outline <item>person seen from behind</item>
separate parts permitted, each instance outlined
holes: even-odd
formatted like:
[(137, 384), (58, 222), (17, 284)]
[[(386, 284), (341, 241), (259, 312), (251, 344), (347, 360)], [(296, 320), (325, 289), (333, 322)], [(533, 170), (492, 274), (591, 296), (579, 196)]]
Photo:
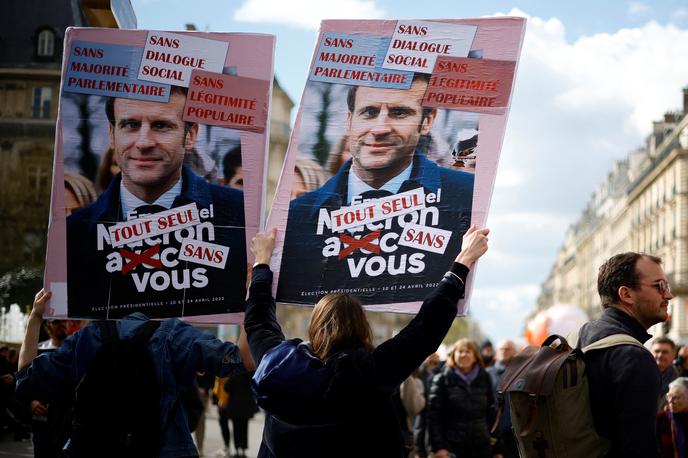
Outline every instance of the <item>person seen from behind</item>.
[(275, 232), (255, 236), (250, 247), (256, 260), (246, 308), (245, 325), (250, 349), (254, 359), (259, 364), (253, 381), (258, 403), (267, 413), (259, 457), (338, 457), (365, 456), (402, 458), (405, 452), (400, 423), (392, 402), (392, 396), (402, 382), (431, 354), (437, 350), (457, 314), (457, 302), (462, 297), (469, 268), (487, 251), (488, 229), (479, 229), (473, 226), (464, 234), (462, 249), (447, 273), (441, 278), (437, 287), (425, 300), (416, 317), (394, 337), (374, 347), (371, 328), (360, 300), (346, 294), (330, 294), (320, 299), (313, 309), (309, 329), (309, 343), (298, 339), (286, 340), (276, 319), (274, 298), (272, 294), (272, 273), (268, 265), (273, 252)]
[[(240, 336), (239, 343), (224, 342), (178, 319), (168, 319), (159, 323), (150, 321), (141, 313), (133, 313), (116, 322), (93, 322), (65, 340), (57, 350), (36, 357), (39, 331), (45, 309), (51, 295), (50, 291), (41, 290), (36, 294), (19, 357), (19, 371), (17, 375), (17, 397), (29, 400), (39, 396), (48, 399), (74, 395), (75, 407), (72, 412), (73, 418), (77, 417), (76, 404), (90, 408), (89, 413), (98, 412), (98, 418), (80, 417), (81, 421), (73, 420), (69, 439), (65, 445), (65, 455), (75, 458), (97, 457), (102, 458), (138, 457), (183, 458), (198, 456), (190, 431), (184, 406), (179, 401), (181, 393), (193, 386), (197, 372), (207, 372), (221, 376), (230, 376), (253, 368), (244, 334)], [(145, 336), (142, 347), (149, 351), (136, 357), (149, 359), (149, 378), (131, 375), (133, 361), (107, 366), (114, 361), (104, 359), (100, 355), (113, 356), (134, 344), (134, 338)], [(78, 402), (82, 394), (91, 394), (80, 389), (99, 366), (114, 370), (118, 383), (123, 383), (116, 388), (101, 386), (96, 398)], [(144, 387), (154, 386), (154, 398), (141, 396), (150, 393)], [(114, 349), (109, 353), (101, 353), (106, 349)], [(126, 437), (116, 436), (123, 431)]]

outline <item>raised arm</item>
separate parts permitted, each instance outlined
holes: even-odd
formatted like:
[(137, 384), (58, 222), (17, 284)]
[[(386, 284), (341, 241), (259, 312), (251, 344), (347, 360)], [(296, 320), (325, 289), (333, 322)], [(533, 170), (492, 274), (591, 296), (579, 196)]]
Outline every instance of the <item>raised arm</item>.
[(265, 353), (286, 339), (276, 318), (275, 301), (272, 295), (272, 274), (269, 264), (274, 248), (276, 230), (274, 229), (270, 232), (257, 234), (253, 239), (251, 245), (251, 252), (255, 255), (256, 265), (254, 266), (245, 315), (244, 325), (250, 350), (256, 365), (260, 364), (261, 359)]
[(50, 298), (52, 293), (41, 289), (35, 296), (33, 307), (29, 317), (23, 342), (20, 349), (18, 360), (18, 370), (30, 365), (32, 360), (37, 356), (39, 336), (46, 304)]
[(415, 318), (397, 335), (378, 346), (373, 353), (380, 384), (390, 389), (398, 385), (406, 378), (423, 362), (426, 357), (436, 351), (447, 333), (457, 313), (457, 302), (464, 294), (466, 278), (470, 268), (487, 250), (489, 228), (479, 229), (473, 225), (463, 236), (462, 248), (450, 270), (444, 276), (434, 291), (428, 295)]

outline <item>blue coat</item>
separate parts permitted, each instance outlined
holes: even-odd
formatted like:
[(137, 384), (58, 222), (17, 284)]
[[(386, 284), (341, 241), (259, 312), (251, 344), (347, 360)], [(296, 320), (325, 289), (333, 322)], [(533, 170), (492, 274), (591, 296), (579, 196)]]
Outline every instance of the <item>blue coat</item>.
[[(162, 441), (161, 458), (198, 456), (191, 437), (182, 403), (178, 401), (179, 393), (192, 387), (197, 371), (209, 372), (220, 377), (231, 376), (245, 371), (238, 347), (230, 342), (222, 342), (210, 334), (201, 331), (178, 319), (170, 319), (162, 322), (151, 338), (148, 348), (151, 353), (161, 391), (160, 410), (160, 425)], [(72, 394), (102, 344), (99, 327), (94, 322), (64, 341), (58, 349), (41, 355), (34, 359), (31, 365), (21, 370), (17, 375), (17, 396), (27, 402), (31, 399), (61, 397)], [(148, 320), (143, 314), (135, 313), (116, 323), (119, 335), (122, 339), (131, 337), (137, 328)]]
[[(326, 228), (321, 236), (316, 234), (320, 209), (331, 211), (346, 205), (346, 195), (351, 161), (347, 162), (340, 171), (321, 187), (294, 200), (290, 204), (279, 282), (276, 300), (284, 302), (313, 304), (323, 295), (340, 290), (354, 294), (366, 304), (380, 304), (420, 300), (433, 290), (435, 283), (450, 266), (454, 255), (460, 251), (461, 239), (470, 224), (472, 204), (474, 178), (472, 174), (439, 167), (418, 151), (414, 157), (410, 179), (403, 183), (399, 192), (423, 187), (426, 193), (440, 193), (440, 202), (426, 205), (439, 207), (439, 221), (434, 225), (431, 216), (417, 223), (453, 232), (445, 251), (446, 256), (399, 245), (393, 252), (371, 253), (366, 254), (358, 250), (341, 260), (336, 256), (325, 257), (322, 252), (324, 246), (340, 235)], [(350, 264), (358, 266), (373, 259), (370, 266), (379, 271), (384, 261), (386, 269), (377, 275), (369, 276), (364, 268), (355, 279), (350, 272)], [(394, 218), (391, 227), (381, 229), (381, 238), (392, 232), (401, 235), (402, 229)], [(357, 234), (365, 235), (373, 231), (367, 229)], [(405, 293), (400, 288), (407, 288)]]
[[(224, 269), (182, 261), (173, 267), (149, 269), (141, 264), (124, 276), (121, 271), (107, 272), (106, 266), (118, 250), (108, 246), (103, 251), (97, 251), (98, 223), (107, 227), (124, 220), (120, 204), (120, 190), (121, 174), (114, 178), (110, 185), (95, 202), (67, 217), (68, 308), (70, 317), (93, 318), (120, 318), (135, 311), (141, 311), (151, 318), (157, 318), (243, 311), (245, 295), (246, 264), (245, 223), (242, 191), (208, 183), (184, 166), (182, 174), (182, 191), (172, 205), (176, 207), (195, 202), (199, 210), (213, 208), (213, 218), (208, 220), (214, 225), (214, 243), (229, 247), (229, 256)], [(169, 285), (160, 292), (151, 286), (153, 274), (163, 271), (158, 280), (164, 286), (164, 276), (169, 279)], [(168, 247), (179, 250), (181, 244), (169, 233), (169, 243), (162, 243), (162, 250)], [(150, 281), (143, 292), (137, 291), (134, 276)], [(167, 258), (171, 263), (178, 258), (174, 251)], [(138, 250), (143, 251), (151, 247), (144, 243)], [(207, 286), (195, 287), (203, 284), (203, 278), (207, 279)], [(202, 240), (209, 241), (206, 231)]]

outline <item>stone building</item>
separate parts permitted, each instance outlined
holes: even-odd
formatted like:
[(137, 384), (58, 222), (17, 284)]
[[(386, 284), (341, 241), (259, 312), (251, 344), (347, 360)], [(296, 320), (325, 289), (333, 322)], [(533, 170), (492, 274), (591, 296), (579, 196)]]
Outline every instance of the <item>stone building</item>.
[(11, 0), (3, 3), (3, 12), (0, 16), (0, 222), (0, 273), (21, 266), (34, 267), (42, 265), (45, 254), (45, 237), (48, 221), (55, 124), (57, 113), (64, 34), (66, 27), (87, 25), (78, 3), (71, 0), (53, 0), (49, 2), (38, 0)]
[[(55, 126), (59, 102), (60, 78), (65, 30), (68, 26), (86, 26), (95, 24), (108, 27), (115, 27), (124, 20), (127, 27), (136, 27), (136, 18), (128, 0), (9, 0), (3, 3), (3, 12), (0, 16), (0, 222), (0, 274), (20, 267), (41, 268), (44, 262), (46, 237), (49, 213)], [(281, 169), (289, 138), (292, 101), (275, 79), (272, 102), (269, 168), (267, 182), (267, 209), (271, 202)]]
[(654, 335), (667, 334), (678, 341), (688, 342), (688, 257), (687, 232), (688, 214), (688, 87), (683, 92), (683, 109), (676, 113), (667, 113), (662, 120), (653, 123), (653, 131), (647, 138), (644, 146), (629, 154), (626, 159), (617, 162), (603, 183), (599, 186), (577, 222), (570, 226), (548, 277), (542, 285), (536, 308), (538, 312), (556, 303), (567, 303), (581, 306), (592, 319), (598, 317), (602, 311), (597, 290), (597, 269), (611, 255), (626, 251), (644, 252), (662, 257), (664, 269), (671, 284), (674, 297), (670, 304), (671, 321), (650, 330)]
[(275, 78), (273, 82), (271, 105), (270, 130), (270, 137), (266, 194), (266, 212), (271, 206), (282, 169), (289, 141), (291, 131), (290, 124), (291, 113), (294, 103)]

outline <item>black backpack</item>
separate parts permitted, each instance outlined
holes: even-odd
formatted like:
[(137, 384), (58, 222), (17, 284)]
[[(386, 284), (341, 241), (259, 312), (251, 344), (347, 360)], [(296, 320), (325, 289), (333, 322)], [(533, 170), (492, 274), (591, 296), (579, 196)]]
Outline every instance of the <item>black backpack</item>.
[(158, 457), (161, 444), (160, 403), (161, 396), (152, 359), (148, 347), (148, 342), (160, 323), (156, 321), (149, 321), (139, 326), (131, 338), (120, 340), (115, 321), (98, 321), (103, 344), (75, 389), (70, 443), (66, 454), (73, 457)]

